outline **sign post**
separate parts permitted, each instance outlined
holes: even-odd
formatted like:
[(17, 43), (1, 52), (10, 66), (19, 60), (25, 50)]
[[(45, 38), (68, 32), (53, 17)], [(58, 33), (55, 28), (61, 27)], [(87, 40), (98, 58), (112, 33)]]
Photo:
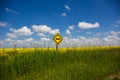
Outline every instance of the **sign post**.
[(58, 32), (53, 38), (53, 39), (56, 44), (56, 52), (58, 52), (58, 46), (60, 43), (60, 41), (61, 43), (63, 39), (62, 38), (60, 34)]
[(58, 52), (58, 44), (56, 44), (56, 52)]

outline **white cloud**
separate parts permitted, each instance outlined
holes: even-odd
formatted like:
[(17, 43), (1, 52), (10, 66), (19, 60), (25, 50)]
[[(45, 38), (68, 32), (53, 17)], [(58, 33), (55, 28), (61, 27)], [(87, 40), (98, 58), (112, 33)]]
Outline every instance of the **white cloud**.
[(44, 44), (40, 41), (37, 41), (38, 46), (39, 45), (40, 45)]
[(119, 36), (120, 32), (120, 31), (109, 31), (109, 34), (105, 37), (103, 39), (105, 43), (105, 45), (120, 45), (120, 34)]
[(86, 34), (92, 34), (92, 32), (86, 32)]
[(25, 44), (24, 40), (17, 40), (15, 41), (19, 44)]
[(0, 26), (3, 27), (10, 26), (9, 23), (4, 22), (0, 22)]
[[(60, 47), (75, 47), (86, 46), (90, 46), (105, 45), (120, 45), (120, 37), (115, 35), (111, 35), (109, 34), (108, 36), (101, 38), (97, 37), (93, 37), (89, 38), (88, 37), (80, 36), (76, 38), (68, 37), (63, 37), (63, 41), (61, 42)], [(40, 38), (40, 40), (39, 41), (35, 41), (33, 38), (29, 38), (22, 40), (16, 40), (16, 41), (10, 38), (8, 38), (4, 41), (9, 42), (9, 44), (14, 45), (12, 44), (17, 43), (17, 46), (21, 46), (21, 47), (25, 46), (29, 47), (33, 47), (35, 43), (40, 46), (43, 47), (49, 47), (47, 46), (51, 47), (55, 47), (55, 43), (51, 40), (49, 39), (51, 38), (49, 38), (43, 37), (45, 38)]]
[(113, 36), (108, 36), (104, 38), (108, 41), (117, 40), (118, 38), (119, 37), (115, 36), (111, 35)]
[(4, 41), (0, 40), (0, 44), (4, 44)]
[(68, 10), (71, 10), (69, 6), (67, 5), (63, 6)]
[(41, 38), (41, 41), (50, 41), (50, 39), (48, 38)]
[(30, 30), (32, 29), (27, 28), (27, 26), (23, 26), (22, 28), (18, 29), (14, 29), (12, 28), (10, 29), (11, 33), (7, 33), (7, 36), (11, 38), (17, 38), (19, 36), (29, 36), (33, 34), (34, 33)]
[(91, 38), (88, 38), (81, 36), (79, 37), (80, 41), (79, 41), (81, 45), (87, 45), (85, 46), (94, 45), (101, 45), (101, 42), (99, 38), (95, 37)]
[(5, 39), (6, 42), (13, 42), (14, 40), (10, 38)]
[(112, 26), (117, 27), (119, 28), (120, 26), (120, 18), (116, 21), (114, 21), (116, 22), (112, 24)]
[(79, 39), (82, 40), (86, 40), (86, 37), (80, 36), (79, 35)]
[(70, 35), (71, 34), (70, 30), (67, 29), (66, 32), (66, 34)]
[(79, 28), (84, 29), (93, 28), (97, 28), (101, 25), (97, 22), (93, 24), (85, 22), (79, 22), (78, 25)]
[(60, 29), (51, 29), (51, 27), (49, 27), (46, 25), (33, 25), (32, 28), (35, 32), (43, 33), (47, 33), (52, 34), (60, 33), (59, 30)]
[(36, 41), (32, 38), (28, 38), (21, 40), (13, 40), (8, 38), (9, 39), (6, 39), (8, 43), (9, 41), (9, 45), (12, 45), (10, 47), (14, 45), (15, 43), (17, 47), (33, 47), (33, 43)]
[(73, 25), (69, 26), (68, 25), (68, 29), (73, 30), (75, 26)]
[(48, 32), (51, 34), (61, 33), (59, 31), (59, 30), (60, 29), (54, 29)]
[(120, 24), (120, 20), (119, 20), (115, 22), (118, 24)]
[(51, 27), (49, 27), (46, 25), (33, 25), (32, 28), (35, 32), (41, 32), (45, 33), (51, 31)]
[(38, 33), (37, 36), (40, 36), (45, 37), (46, 35), (42, 33)]
[(32, 42), (36, 41), (32, 38), (28, 38), (28, 39), (23, 40), (26, 42)]
[(27, 39), (19, 40), (14, 41), (17, 42), (19, 44), (20, 44), (24, 45), (28, 43), (32, 43), (31, 44), (35, 42), (36, 41), (32, 38), (25, 38)]
[(13, 10), (8, 8), (5, 8), (5, 11), (10, 12), (15, 14), (19, 14), (19, 12)]
[(110, 34), (115, 35), (119, 35), (120, 33), (120, 31), (110, 31)]
[(67, 16), (67, 14), (66, 13), (62, 13), (61, 16)]
[(108, 36), (103, 39), (106, 45), (120, 45), (120, 37), (114, 35), (110, 35)]
[(120, 27), (120, 24), (112, 24), (112, 26), (116, 27)]
[(33, 34), (33, 32), (30, 32), (32, 31), (28, 28), (26, 27), (28, 26), (23, 26), (23, 27), (17, 30), (15, 29), (13, 29), (13, 32), (19, 36), (28, 36)]
[(13, 33), (7, 33), (7, 36), (10, 38), (17, 38), (17, 35)]
[(101, 40), (98, 38), (97, 37), (89, 38), (81, 36), (77, 38), (74, 38), (64, 37), (63, 41), (61, 43), (61, 47), (73, 47), (86, 46), (100, 45), (102, 45), (102, 40)]

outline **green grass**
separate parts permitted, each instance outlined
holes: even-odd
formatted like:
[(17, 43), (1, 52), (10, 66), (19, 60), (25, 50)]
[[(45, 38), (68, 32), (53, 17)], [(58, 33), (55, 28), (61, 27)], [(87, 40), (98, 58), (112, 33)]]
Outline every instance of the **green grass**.
[(2, 57), (1, 55), (0, 60), (0, 80), (109, 80), (109, 75), (114, 74), (116, 74), (120, 68), (120, 47), (116, 48), (112, 48), (112, 47), (108, 49), (98, 49), (78, 50), (77, 48), (69, 49), (68, 48), (65, 52), (59, 51), (57, 54), (55, 50), (51, 50), (47, 49), (45, 50), (41, 49), (29, 50), (31, 49), (24, 51), (17, 51), (7, 52), (7, 53), (9, 56)]

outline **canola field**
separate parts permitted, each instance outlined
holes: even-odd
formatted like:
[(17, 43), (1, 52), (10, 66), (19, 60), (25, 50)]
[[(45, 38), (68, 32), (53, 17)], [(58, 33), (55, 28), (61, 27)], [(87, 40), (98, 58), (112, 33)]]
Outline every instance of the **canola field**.
[(0, 48), (0, 80), (119, 80), (120, 76), (114, 77), (113, 75), (118, 73), (120, 70), (120, 46), (94, 46), (96, 47), (92, 47), (66, 48), (59, 48), (59, 50), (60, 51), (56, 52), (55, 48)]

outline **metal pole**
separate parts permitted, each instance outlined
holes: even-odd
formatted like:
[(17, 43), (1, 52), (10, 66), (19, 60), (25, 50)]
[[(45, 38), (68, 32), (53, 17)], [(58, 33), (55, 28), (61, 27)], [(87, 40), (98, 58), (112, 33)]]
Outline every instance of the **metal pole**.
[(58, 52), (58, 44), (56, 44), (56, 52)]

